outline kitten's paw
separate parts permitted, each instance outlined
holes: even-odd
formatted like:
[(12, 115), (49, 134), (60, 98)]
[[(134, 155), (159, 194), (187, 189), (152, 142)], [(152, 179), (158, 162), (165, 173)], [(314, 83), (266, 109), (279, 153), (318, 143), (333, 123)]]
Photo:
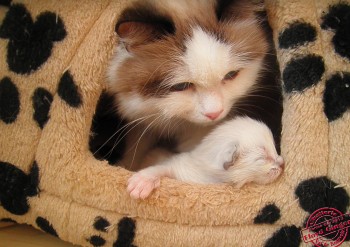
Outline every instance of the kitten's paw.
[(135, 199), (143, 199), (147, 198), (154, 189), (160, 186), (160, 178), (156, 176), (149, 175), (138, 172), (129, 178), (127, 188), (127, 190), (131, 197)]

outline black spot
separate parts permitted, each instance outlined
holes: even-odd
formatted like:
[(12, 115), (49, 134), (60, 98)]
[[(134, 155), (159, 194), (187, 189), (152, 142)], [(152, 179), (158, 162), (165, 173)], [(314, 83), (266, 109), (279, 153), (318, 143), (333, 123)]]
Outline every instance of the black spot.
[(58, 94), (61, 98), (63, 100), (69, 105), (72, 107), (79, 107), (82, 103), (82, 101), (81, 96), (75, 83), (72, 76), (69, 71), (66, 71), (61, 78), (58, 87)]
[(56, 231), (50, 223), (49, 221), (42, 217), (37, 217), (36, 222), (37, 226), (42, 230), (47, 233), (52, 235), (56, 237), (58, 237), (58, 235)]
[(294, 23), (293, 23), (281, 33), (280, 34), (278, 38), (279, 43), (279, 47), (284, 49), (293, 48), (304, 45), (309, 42), (312, 42), (316, 40), (316, 35), (317, 33), (315, 27), (314, 27), (308, 23), (296, 22)]
[(38, 186), (39, 181), (38, 179), (39, 175), (39, 170), (35, 161), (30, 171), (29, 175), (25, 174), (22, 170), (11, 164), (6, 162), (0, 162), (0, 200), (1, 204), (5, 209), (11, 213), (18, 215), (22, 215), (28, 212), (29, 206), (27, 201), (27, 197), (37, 195), (39, 191)]
[(7, 76), (0, 81), (0, 119), (6, 123), (7, 124), (13, 123), (15, 121), (20, 110), (20, 106), (19, 93), (16, 86), (15, 85)]
[(22, 74), (31, 73), (37, 69), (50, 57), (54, 42), (63, 40), (66, 35), (64, 25), (61, 19), (57, 14), (50, 12), (41, 13), (34, 23), (30, 14), (23, 4), (13, 4), (7, 13), (0, 28), (0, 38), (9, 39), (7, 50), (7, 62), (10, 70), (17, 73)]
[(9, 218), (4, 218), (0, 219), (1, 222), (5, 222), (14, 223), (18, 223), (14, 220)]
[(321, 25), (323, 29), (327, 29), (328, 28), (333, 29), (337, 29), (341, 28), (344, 24), (344, 20), (345, 21), (349, 18), (350, 10), (350, 6), (344, 3), (340, 3), (340, 4), (330, 6), (329, 9), (328, 13), (322, 17), (323, 21), (322, 25)]
[(335, 208), (344, 213), (349, 204), (349, 196), (344, 188), (334, 188), (337, 184), (324, 176), (322, 177), (312, 178), (301, 182), (297, 187), (295, 193), (299, 200), (300, 205), (306, 212), (312, 213), (316, 210), (323, 207), (328, 207)]
[(95, 236), (91, 236), (87, 241), (92, 245), (96, 247), (105, 245), (106, 241), (105, 239), (99, 236), (93, 235)]
[(350, 107), (350, 73), (345, 72), (341, 72), (334, 75), (328, 80), (326, 82), (326, 86), (323, 99), (324, 105), (324, 111), (329, 121), (333, 121), (341, 117)]
[(11, 0), (1, 0), (0, 3), (0, 5), (5, 6), (10, 6), (11, 2)]
[(314, 85), (320, 81), (325, 70), (325, 66), (322, 57), (315, 55), (310, 55), (300, 58), (292, 59), (286, 66), (283, 72), (282, 78), (284, 83), (284, 88), (285, 92), (290, 93), (295, 91), (300, 92)]
[(267, 247), (281, 247), (279, 246), (288, 247), (297, 247), (300, 245), (301, 241), (300, 229), (293, 225), (291, 226), (285, 226), (276, 231), (271, 238), (267, 240), (264, 246)]
[(32, 97), (34, 112), (33, 117), (41, 129), (44, 127), (47, 122), (49, 118), (49, 112), (53, 97), (50, 92), (43, 88), (37, 88), (34, 93)]
[(26, 195), (29, 196), (33, 196), (37, 195), (40, 191), (38, 186), (39, 182), (39, 169), (38, 165), (36, 161), (35, 160), (30, 170), (30, 172), (28, 178), (28, 185), (25, 190)]
[(116, 164), (122, 157), (125, 150), (125, 138), (123, 138), (124, 134), (130, 129), (122, 127), (126, 124), (121, 117), (116, 114), (114, 100), (113, 96), (108, 94), (104, 92), (102, 93), (98, 102), (92, 124), (91, 130), (91, 134), (89, 143), (90, 151), (93, 153), (94, 157), (100, 160), (105, 159), (111, 164)]
[(102, 217), (96, 217), (95, 220), (94, 225), (93, 225), (95, 229), (100, 231), (107, 232), (107, 228), (111, 225), (110, 224), (107, 219), (106, 219)]
[(264, 223), (271, 224), (275, 223), (281, 217), (280, 213), (280, 209), (274, 204), (269, 204), (260, 210), (259, 214), (255, 217), (254, 222), (256, 224), (260, 224)]
[(323, 16), (322, 28), (327, 29), (332, 29), (335, 31), (335, 35), (333, 36), (332, 41), (335, 51), (340, 55), (350, 60), (350, 31), (349, 33), (350, 27), (350, 6), (344, 3), (339, 3), (341, 4), (331, 6), (329, 9), (329, 13)]
[(135, 246), (131, 243), (133, 243), (135, 235), (135, 229), (136, 227), (135, 222), (133, 219), (126, 217), (125, 217), (121, 219), (118, 224), (118, 238), (115, 243), (114, 241), (113, 247), (128, 247)]

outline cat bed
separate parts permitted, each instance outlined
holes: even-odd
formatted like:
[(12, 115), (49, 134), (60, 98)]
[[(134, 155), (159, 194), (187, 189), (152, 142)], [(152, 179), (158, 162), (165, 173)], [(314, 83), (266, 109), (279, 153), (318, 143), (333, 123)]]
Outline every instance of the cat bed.
[(305, 244), (300, 231), (307, 225), (307, 219), (315, 210), (325, 207), (334, 208), (344, 214), (349, 207), (350, 137), (349, 133), (350, 119), (350, 35), (350, 2), (330, 0), (320, 1), (302, 1), (266, 0), (266, 8), (270, 24), (272, 28), (283, 81), (284, 106), (281, 151), (286, 163), (285, 172), (279, 180), (267, 186), (248, 185), (239, 190), (227, 185), (192, 185), (170, 179), (162, 179), (160, 187), (147, 200), (132, 200), (126, 192), (126, 182), (132, 172), (96, 159), (89, 150), (90, 129), (98, 100), (105, 86), (105, 70), (117, 40), (114, 29), (119, 14), (128, 1), (124, 0), (113, 1), (67, 0), (61, 1), (47, 0), (33, 1), (13, 1), (0, 9), (0, 200), (0, 220), (28, 224), (72, 243), (84, 246), (297, 246)]

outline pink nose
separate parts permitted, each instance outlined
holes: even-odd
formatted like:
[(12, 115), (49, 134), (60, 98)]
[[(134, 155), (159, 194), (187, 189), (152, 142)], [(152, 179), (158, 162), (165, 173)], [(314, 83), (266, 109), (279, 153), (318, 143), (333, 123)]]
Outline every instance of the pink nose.
[(222, 110), (216, 112), (206, 113), (205, 116), (212, 120), (214, 120), (218, 118), (223, 111), (223, 109), (220, 109)]

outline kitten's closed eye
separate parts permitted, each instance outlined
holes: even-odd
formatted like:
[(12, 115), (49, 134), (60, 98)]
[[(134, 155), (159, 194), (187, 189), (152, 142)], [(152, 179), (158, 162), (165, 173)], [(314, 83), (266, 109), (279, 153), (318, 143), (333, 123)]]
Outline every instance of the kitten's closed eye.
[(231, 71), (226, 74), (223, 79), (224, 80), (232, 80), (236, 78), (239, 72), (239, 70), (234, 70), (236, 71)]
[(171, 85), (170, 91), (174, 92), (179, 91), (184, 91), (188, 89), (194, 88), (194, 84), (189, 82), (182, 82), (184, 83), (179, 83), (172, 86)]

